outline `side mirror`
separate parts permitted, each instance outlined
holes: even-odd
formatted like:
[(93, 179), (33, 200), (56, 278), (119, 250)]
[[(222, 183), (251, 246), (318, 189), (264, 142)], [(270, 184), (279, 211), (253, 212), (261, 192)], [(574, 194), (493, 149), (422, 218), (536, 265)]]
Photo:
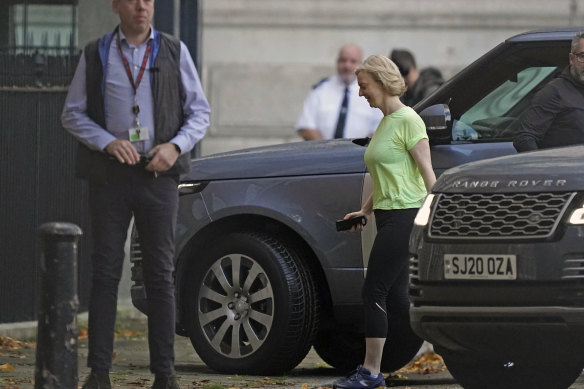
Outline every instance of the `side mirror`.
[(358, 138), (353, 140), (352, 142), (360, 146), (367, 147), (371, 140), (371, 138), (367, 137), (363, 138)]
[(426, 108), (419, 113), (425, 124), (430, 139), (442, 140), (451, 139), (452, 123), (452, 119), (449, 107), (445, 104), (436, 104), (438, 105), (433, 105)]

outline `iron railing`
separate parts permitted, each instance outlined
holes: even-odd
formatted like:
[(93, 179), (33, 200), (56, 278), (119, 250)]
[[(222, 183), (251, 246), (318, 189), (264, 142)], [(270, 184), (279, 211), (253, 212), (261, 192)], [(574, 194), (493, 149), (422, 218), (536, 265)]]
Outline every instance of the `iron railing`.
[(80, 52), (72, 47), (40, 46), (33, 47), (27, 46), (11, 46), (9, 47), (0, 47), (0, 87), (17, 88), (25, 88), (29, 87), (42, 88), (62, 87), (69, 85), (79, 60)]

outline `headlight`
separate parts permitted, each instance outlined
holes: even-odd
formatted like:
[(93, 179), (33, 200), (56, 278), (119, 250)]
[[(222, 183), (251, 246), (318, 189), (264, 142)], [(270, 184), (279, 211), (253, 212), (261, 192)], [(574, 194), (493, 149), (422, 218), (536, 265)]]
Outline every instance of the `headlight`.
[(434, 194), (428, 194), (418, 212), (414, 221), (414, 224), (418, 226), (426, 226), (428, 223), (431, 211), (431, 205), (433, 200), (435, 196)]
[(578, 225), (583, 225), (584, 223), (584, 203), (581, 208), (575, 209), (572, 213), (569, 219), (569, 223), (571, 224)]

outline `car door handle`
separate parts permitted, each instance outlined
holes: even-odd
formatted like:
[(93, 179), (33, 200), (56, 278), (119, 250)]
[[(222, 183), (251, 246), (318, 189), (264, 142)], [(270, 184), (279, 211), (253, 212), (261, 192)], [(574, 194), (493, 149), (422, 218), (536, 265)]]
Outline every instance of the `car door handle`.
[(178, 186), (178, 190), (180, 195), (194, 194), (200, 192), (207, 186), (208, 182), (181, 182)]

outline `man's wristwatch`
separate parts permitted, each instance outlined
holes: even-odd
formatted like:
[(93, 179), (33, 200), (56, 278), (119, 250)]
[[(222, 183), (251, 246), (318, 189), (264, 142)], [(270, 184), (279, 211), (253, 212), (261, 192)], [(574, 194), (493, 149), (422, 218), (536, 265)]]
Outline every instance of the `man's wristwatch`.
[(179, 154), (179, 155), (181, 154), (181, 150), (179, 146), (173, 143), (172, 143), (176, 150)]

